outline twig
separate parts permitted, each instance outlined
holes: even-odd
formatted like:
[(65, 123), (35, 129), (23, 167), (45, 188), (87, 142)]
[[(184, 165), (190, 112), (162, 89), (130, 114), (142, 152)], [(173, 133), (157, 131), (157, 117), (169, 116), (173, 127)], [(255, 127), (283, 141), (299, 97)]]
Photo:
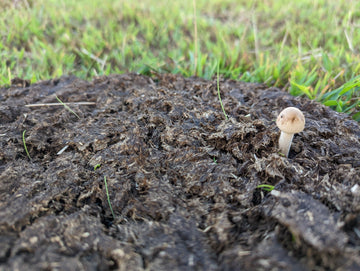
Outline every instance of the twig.
[(50, 106), (54, 106), (75, 105), (96, 105), (96, 103), (94, 102), (75, 102), (71, 103), (47, 103), (31, 104), (25, 105), (25, 107), (37, 107)]
[(70, 145), (67, 145), (61, 149), (57, 154), (57, 155), (61, 155), (69, 146)]

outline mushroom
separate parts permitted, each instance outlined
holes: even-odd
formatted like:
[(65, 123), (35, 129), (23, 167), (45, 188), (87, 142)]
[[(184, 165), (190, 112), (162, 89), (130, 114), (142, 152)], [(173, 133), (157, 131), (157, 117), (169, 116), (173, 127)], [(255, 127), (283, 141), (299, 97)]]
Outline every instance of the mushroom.
[(287, 157), (289, 152), (292, 141), (294, 134), (303, 131), (305, 124), (305, 118), (302, 112), (298, 108), (294, 107), (287, 107), (281, 112), (277, 118), (276, 122), (277, 126), (281, 131), (279, 139), (279, 147), (281, 152)]

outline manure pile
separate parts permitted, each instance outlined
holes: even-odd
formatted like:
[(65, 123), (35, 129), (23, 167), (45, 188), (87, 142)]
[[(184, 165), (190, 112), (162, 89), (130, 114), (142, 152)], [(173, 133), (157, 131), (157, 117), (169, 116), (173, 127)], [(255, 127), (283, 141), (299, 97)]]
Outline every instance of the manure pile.
[[(216, 80), (209, 81), (197, 78), (186, 78), (176, 75), (157, 75), (152, 78), (135, 74), (101, 76), (89, 82), (73, 77), (64, 77), (30, 85), (20, 80), (10, 88), (3, 88), (0, 92), (0, 270), (360, 270), (360, 128), (358, 123), (315, 102), (299, 97), (293, 97), (275, 88), (228, 80), (220, 80), (221, 97), (229, 120), (225, 120), (218, 97)], [(283, 108), (291, 106), (300, 108), (306, 117), (305, 129), (294, 137), (288, 159), (278, 153), (279, 131), (274, 121)], [(64, 102), (93, 102), (93, 105), (68, 104), (78, 117), (62, 105), (25, 106), (31, 104), (45, 104), (57, 102), (55, 95)], [(115, 216), (113, 217), (108, 203), (104, 176), (107, 180), (109, 197)], [(263, 184), (274, 186), (272, 193), (257, 186)], [(24, 140), (31, 159), (25, 154)]]

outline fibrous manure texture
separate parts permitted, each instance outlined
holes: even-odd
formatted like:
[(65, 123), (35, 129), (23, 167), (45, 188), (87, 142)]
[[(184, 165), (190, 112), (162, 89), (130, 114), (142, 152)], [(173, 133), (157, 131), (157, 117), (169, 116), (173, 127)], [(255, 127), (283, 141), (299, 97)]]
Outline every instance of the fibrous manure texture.
[[(303, 270), (360, 270), (360, 129), (358, 123), (317, 103), (303, 98), (290, 96), (275, 88), (221, 79), (220, 84), (221, 97), (229, 120), (225, 120), (218, 97), (216, 80), (207, 81), (199, 78), (186, 78), (176, 75), (155, 75), (151, 77), (133, 74), (94, 78), (90, 83), (73, 77), (64, 77), (34, 84), (21, 84), (0, 90), (0, 269), (7, 270), (98, 270)], [(294, 137), (288, 159), (280, 154), (277, 145), (279, 134), (275, 121), (281, 110), (290, 106), (300, 108), (306, 117), (305, 130)], [(64, 102), (95, 102), (95, 106), (68, 105), (81, 119), (62, 106), (25, 107), (29, 104), (56, 102), (55, 95)], [(103, 177), (107, 178), (109, 196), (115, 215), (114, 219), (108, 204)], [(262, 184), (275, 186), (272, 193), (256, 187)], [(24, 137), (31, 159), (27, 157), (23, 145), (22, 134), (25, 129)], [(58, 154), (67, 145), (66, 150)]]

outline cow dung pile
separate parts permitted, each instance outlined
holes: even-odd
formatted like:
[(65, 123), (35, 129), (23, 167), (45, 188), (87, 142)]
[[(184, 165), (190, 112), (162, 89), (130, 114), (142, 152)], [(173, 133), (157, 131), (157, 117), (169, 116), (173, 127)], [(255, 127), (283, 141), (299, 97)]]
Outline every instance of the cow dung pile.
[[(320, 104), (301, 97), (293, 97), (276, 88), (224, 79), (220, 80), (219, 89), (227, 119), (222, 110), (218, 94), (217, 81), (170, 74), (158, 74), (148, 77), (137, 73), (96, 77), (90, 82), (69, 76), (32, 84), (20, 79), (14, 80), (12, 86), (0, 89), (0, 270), (302, 270), (360, 270), (360, 128), (357, 122)], [(275, 123), (278, 113), (288, 106), (298, 107), (305, 114), (306, 122), (304, 131), (295, 135), (288, 158), (278, 152), (279, 131)]]

